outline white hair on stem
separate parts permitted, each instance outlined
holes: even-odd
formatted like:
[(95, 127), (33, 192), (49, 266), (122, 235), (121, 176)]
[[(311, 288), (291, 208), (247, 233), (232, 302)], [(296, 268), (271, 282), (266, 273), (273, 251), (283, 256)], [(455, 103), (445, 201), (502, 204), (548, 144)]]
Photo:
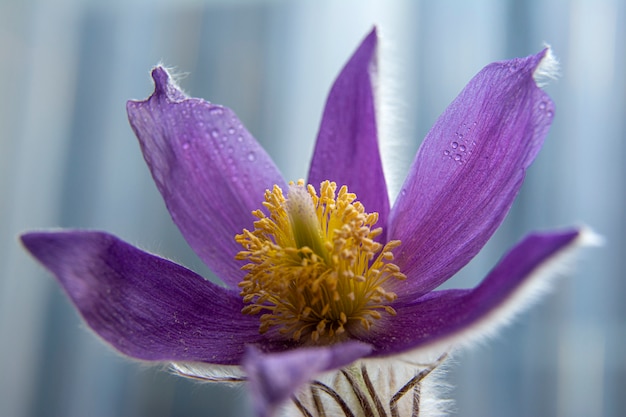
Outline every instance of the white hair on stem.
[(449, 386), (442, 382), (447, 356), (443, 355), (425, 364), (392, 359), (366, 359), (358, 361), (343, 369), (327, 373), (298, 390), (294, 395), (291, 402), (286, 403), (278, 414), (283, 417), (375, 417), (441, 417), (449, 414), (453, 401), (442, 398), (442, 394), (449, 392)]

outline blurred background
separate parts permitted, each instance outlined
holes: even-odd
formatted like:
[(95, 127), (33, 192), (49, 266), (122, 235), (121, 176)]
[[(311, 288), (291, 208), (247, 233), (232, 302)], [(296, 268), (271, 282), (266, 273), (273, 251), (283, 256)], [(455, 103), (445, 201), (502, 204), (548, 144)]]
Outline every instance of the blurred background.
[(476, 72), (489, 62), (538, 52), (547, 41), (561, 61), (561, 77), (546, 88), (558, 106), (554, 125), (510, 215), (483, 252), (448, 285), (473, 287), (507, 249), (529, 230), (586, 223), (606, 238), (606, 246), (585, 252), (575, 273), (557, 283), (556, 291), (489, 342), (457, 355), (449, 375), (459, 416), (626, 416), (626, 345), (625, 208), (626, 4), (619, 0), (350, 1), (86, 0), (0, 0), (0, 339), (0, 416), (191, 416), (220, 417), (249, 415), (244, 392), (219, 386), (196, 384), (120, 357), (87, 330), (52, 277), (27, 256), (16, 237), (25, 230), (56, 227), (101, 229), (183, 264), (207, 277), (211, 276), (174, 227), (149, 174), (125, 115), (125, 100), (145, 98), (153, 91), (149, 71), (159, 61), (185, 75), (179, 82), (189, 94), (231, 107), (276, 160), (287, 179), (305, 177), (325, 98), (335, 75), (375, 23), (383, 37), (382, 63), (388, 110), (382, 145), (393, 199), (420, 142), (439, 114)]

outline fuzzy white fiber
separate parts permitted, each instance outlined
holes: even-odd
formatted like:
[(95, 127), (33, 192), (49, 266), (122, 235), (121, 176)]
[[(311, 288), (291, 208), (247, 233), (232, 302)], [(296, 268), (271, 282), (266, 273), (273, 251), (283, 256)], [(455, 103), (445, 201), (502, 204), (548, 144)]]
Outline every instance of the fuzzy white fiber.
[(240, 366), (217, 365), (198, 362), (175, 362), (170, 364), (170, 367), (173, 372), (181, 376), (204, 382), (224, 383), (231, 385), (239, 385), (246, 380), (245, 374)]
[(554, 55), (550, 46), (545, 44), (547, 50), (545, 55), (533, 73), (533, 77), (536, 83), (539, 87), (543, 87), (551, 81), (556, 79), (559, 75), (559, 70), (560, 66), (558, 61)]
[(587, 228), (581, 228), (578, 237), (535, 268), (529, 277), (496, 308), (474, 324), (450, 336), (401, 355), (405, 359), (421, 358), (425, 355), (430, 356), (439, 355), (443, 352), (452, 352), (473, 347), (495, 337), (500, 329), (514, 321), (519, 315), (527, 310), (544, 296), (551, 291), (556, 280), (572, 272), (578, 255), (582, 247), (599, 246), (603, 244), (603, 238)]
[[(358, 361), (345, 369), (324, 374), (314, 382), (298, 390), (295, 396), (306, 412), (302, 412), (296, 405), (294, 401), (286, 403), (278, 414), (282, 417), (298, 417), (302, 416), (323, 417), (342, 417), (346, 416), (365, 417), (438, 417), (448, 415), (453, 401), (442, 398), (449, 390), (442, 377), (446, 367), (445, 358), (441, 357), (428, 363), (419, 363), (393, 359), (371, 359)], [(320, 382), (333, 391), (345, 404), (349, 410), (347, 413), (333, 396), (319, 387)], [(408, 383), (416, 378), (421, 372), (424, 376), (418, 383), (407, 387)], [(364, 378), (363, 369), (365, 369), (371, 383), (369, 387)], [(394, 397), (398, 398), (397, 402), (393, 401)], [(406, 392), (401, 395), (404, 387)]]

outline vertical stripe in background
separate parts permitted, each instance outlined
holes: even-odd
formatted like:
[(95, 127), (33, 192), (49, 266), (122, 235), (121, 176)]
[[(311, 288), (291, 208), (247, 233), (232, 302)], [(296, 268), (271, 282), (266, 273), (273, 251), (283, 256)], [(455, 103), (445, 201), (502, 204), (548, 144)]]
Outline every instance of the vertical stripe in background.
[(220, 386), (201, 385), (123, 359), (89, 333), (54, 282), (16, 243), (20, 231), (53, 227), (104, 229), (144, 248), (167, 256), (206, 276), (211, 275), (191, 251), (173, 225), (148, 172), (125, 116), (125, 100), (146, 97), (153, 91), (148, 71), (159, 61), (181, 73), (180, 84), (189, 94), (232, 107), (274, 158), (287, 178), (304, 178), (326, 94), (341, 65), (374, 23), (381, 28), (387, 91), (385, 107), (392, 114), (382, 132), (385, 164), (395, 194), (418, 144), (436, 118), (472, 76), (488, 62), (534, 53), (548, 41), (561, 61), (562, 76), (546, 88), (558, 107), (554, 125), (510, 215), (485, 249), (449, 286), (472, 286), (526, 230), (585, 223), (607, 238), (605, 248), (588, 253), (574, 277), (560, 282), (555, 293), (488, 344), (460, 354), (449, 375), (460, 416), (626, 416), (626, 355), (625, 206), (626, 68), (626, 6), (621, 0), (395, 1), (174, 1), (3, 0), (0, 4), (0, 302), (0, 415), (10, 417), (204, 416), (211, 417), (246, 416), (249, 412), (243, 393)]

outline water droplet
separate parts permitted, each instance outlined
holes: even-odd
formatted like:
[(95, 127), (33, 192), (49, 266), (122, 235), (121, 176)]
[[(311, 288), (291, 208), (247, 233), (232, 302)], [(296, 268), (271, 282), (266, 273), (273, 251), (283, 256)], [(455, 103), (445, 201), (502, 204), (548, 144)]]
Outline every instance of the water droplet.
[(462, 139), (464, 137), (463, 133), (459, 133), (458, 135), (459, 139)]
[(228, 133), (231, 135), (233, 135), (235, 133), (235, 129), (232, 127), (228, 129)]
[(211, 134), (213, 138), (217, 138), (219, 135), (219, 131), (216, 129), (215, 129), (211, 131)]
[(539, 105), (539, 109), (544, 110), (546, 107), (546, 102), (541, 102)]
[(219, 107), (214, 107), (209, 111), (211, 115), (218, 116), (222, 115), (223, 113), (223, 109)]
[(459, 161), (461, 160), (461, 156), (460, 154), (456, 154), (454, 158), (455, 161)]
[(461, 145), (460, 144), (459, 149), (461, 152), (465, 152), (466, 151), (466, 147), (465, 145)]
[(450, 151), (448, 150), (444, 150), (444, 155), (446, 155), (446, 156), (450, 154)]
[(553, 112), (550, 110), (546, 112), (546, 115), (551, 118), (553, 116)]
[(256, 157), (254, 153), (255, 152), (249, 152), (247, 156), (248, 161), (251, 161), (249, 162), (255, 161)]
[(243, 142), (243, 138), (242, 136), (238, 136), (237, 139), (238, 142)]
[(455, 141), (451, 143), (452, 148), (455, 149), (458, 147), (458, 142)]
[(232, 154), (233, 152), (234, 154), (234, 148), (231, 146), (229, 146), (228, 149), (228, 153)]
[(407, 193), (406, 189), (402, 189), (401, 191), (401, 195), (404, 196), (406, 196)]
[(227, 142), (228, 140), (228, 136), (224, 135), (222, 138), (223, 143), (224, 142)]
[(190, 148), (190, 144), (188, 142), (184, 142), (182, 145), (182, 147), (184, 150), (188, 150)]

